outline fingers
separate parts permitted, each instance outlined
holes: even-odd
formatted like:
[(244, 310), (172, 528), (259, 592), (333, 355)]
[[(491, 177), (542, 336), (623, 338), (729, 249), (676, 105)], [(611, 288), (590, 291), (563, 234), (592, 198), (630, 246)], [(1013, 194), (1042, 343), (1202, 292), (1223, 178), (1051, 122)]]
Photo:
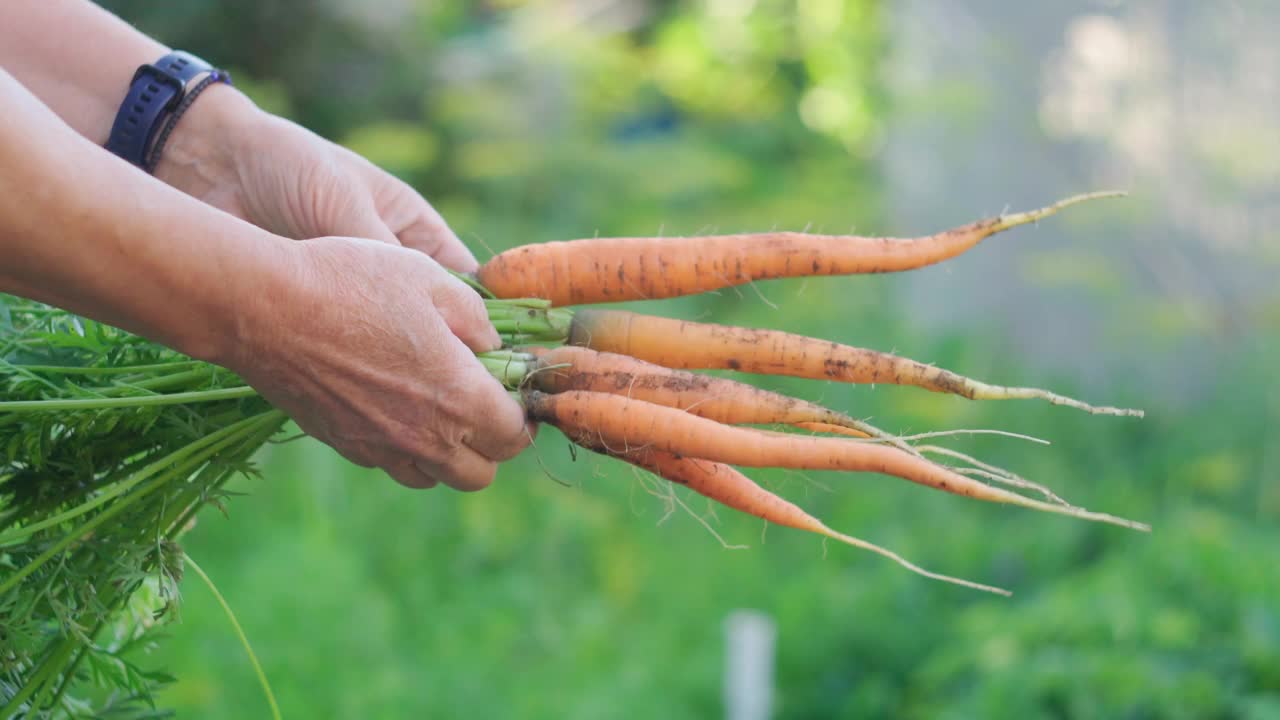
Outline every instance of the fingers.
[[(441, 337), (434, 347), (441, 354), (427, 363), (431, 368), (432, 386), (419, 388), (425, 393), (404, 400), (411, 418), (391, 420), (372, 436), (377, 448), (367, 446), (371, 440), (344, 443), (343, 454), (357, 463), (379, 466), (399, 483), (412, 488), (429, 488), (440, 482), (464, 492), (483, 489), (493, 482), (498, 463), (516, 456), (530, 441), (523, 409), (484, 368), (460, 340), (440, 327), (434, 333)], [(433, 317), (429, 322), (443, 324), (441, 319)]]
[(422, 459), (413, 461), (414, 468), (424, 476), (436, 479), (454, 489), (467, 492), (477, 491), (486, 488), (492, 483), (497, 471), (497, 463), (484, 457), (475, 451), (464, 446), (458, 446), (441, 461)]
[(452, 333), (474, 352), (485, 352), (501, 348), (501, 338), (488, 318), (488, 312), (483, 300), (476, 291), (454, 277), (439, 272), (430, 287), (431, 299), (436, 309)]
[[(492, 483), (498, 463), (517, 455), (530, 439), (522, 408), (476, 358), (474, 354), (501, 346), (480, 295), (420, 252), (349, 237), (330, 237), (289, 245), (308, 260), (297, 275), (305, 281), (288, 317), (301, 328), (272, 347), (270, 356), (249, 364), (248, 381), (299, 422), (301, 427), (357, 464), (380, 467), (405, 487), (426, 488), (440, 482), (461, 490), (478, 490)], [(327, 296), (341, 300), (331, 304), (314, 302)]]
[(474, 431), (463, 434), (462, 443), (489, 459), (500, 461), (511, 459), (527, 446), (531, 439), (531, 434), (527, 428), (524, 409), (479, 363), (473, 362), (462, 380), (469, 391), (464, 405), (468, 410), (467, 420)]
[(407, 459), (385, 468), (385, 472), (400, 484), (413, 489), (427, 489), (434, 488), (439, 482), (435, 476), (429, 474), (418, 468), (414, 461)]
[(361, 195), (353, 194), (347, 206), (342, 212), (336, 213), (334, 218), (327, 224), (325, 231), (320, 234), (370, 239), (394, 245), (401, 245), (400, 241), (383, 220), (371, 199)]
[(401, 230), (398, 236), (402, 244), (427, 254), (443, 265), (458, 272), (474, 272), (479, 266), (475, 257), (439, 216), (434, 209), (422, 201), (424, 208), (417, 221)]
[[(453, 368), (447, 373), (449, 388), (436, 401), (440, 409), (426, 425), (436, 425), (436, 430), (417, 441), (424, 444), (419, 448), (400, 446), (411, 455), (413, 467), (427, 477), (463, 491), (474, 491), (488, 486), (492, 482), (498, 463), (516, 456), (530, 441), (523, 408), (507, 392), (455, 338), (447, 338), (454, 349), (444, 361)], [(418, 487), (422, 479), (409, 472), (397, 472), (392, 475), (403, 484)], [(440, 437), (448, 437), (447, 445), (439, 442)]]
[(526, 426), (522, 409), (490, 378), (491, 385), (497, 386), (495, 393), (481, 392), (473, 399), (475, 432), (464, 436), (460, 443), (445, 448), (433, 447), (428, 456), (405, 457), (384, 467), (385, 471), (399, 483), (412, 488), (433, 488), (439, 482), (461, 491), (475, 491), (490, 486), (495, 476), (499, 462), (512, 458), (527, 445), (532, 434)]
[(436, 210), (417, 192), (410, 186), (357, 155), (351, 154), (349, 158), (372, 191), (378, 213), (402, 245), (425, 253), (446, 267), (459, 272), (472, 272), (478, 268), (477, 261)]

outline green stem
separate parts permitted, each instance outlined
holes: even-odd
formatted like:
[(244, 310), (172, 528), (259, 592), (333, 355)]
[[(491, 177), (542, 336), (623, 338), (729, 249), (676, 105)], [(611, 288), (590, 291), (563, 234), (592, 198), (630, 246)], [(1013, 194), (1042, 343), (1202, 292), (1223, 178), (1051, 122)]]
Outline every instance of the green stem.
[(473, 273), (463, 273), (451, 270), (447, 270), (450, 274), (473, 289), (483, 297), (487, 299), (496, 297), (492, 292), (482, 285)]
[(0, 402), (0, 413), (65, 411), (70, 410), (95, 410), (119, 408), (162, 406), (247, 398), (257, 396), (256, 390), (247, 386), (191, 392), (155, 395), (138, 397), (24, 401)]
[(527, 353), (505, 350), (477, 354), (477, 358), (490, 374), (509, 388), (519, 388), (527, 376), (535, 367), (537, 361), (535, 357)]
[[(67, 642), (73, 638), (67, 637), (46, 657), (34, 674), (19, 691), (0, 711), (0, 717), (7, 718), (16, 717), (18, 708), (29, 698), (53, 679), (57, 674), (57, 669), (65, 664), (65, 657), (75, 650), (76, 645)], [(32, 707), (27, 709), (34, 709), (36, 703), (32, 703)]]
[(485, 300), (490, 321), (501, 335), (521, 336), (527, 342), (564, 342), (568, 338), (573, 319), (573, 310), (565, 308), (551, 308), (549, 301), (538, 299), (518, 299), (514, 300)]
[(541, 309), (548, 309), (552, 307), (551, 301), (542, 298), (521, 298), (499, 299), (490, 298), (485, 300), (485, 305), (490, 311), (497, 310), (503, 310), (516, 308)]
[(146, 390), (155, 391), (177, 387), (181, 387), (192, 382), (208, 382), (216, 376), (218, 369), (214, 366), (208, 366), (141, 380), (134, 382), (122, 382), (103, 391), (103, 395), (114, 395), (131, 390)]
[(31, 372), (70, 375), (100, 375), (146, 374), (167, 370), (180, 370), (194, 368), (204, 364), (200, 361), (192, 360), (186, 360), (166, 363), (126, 366), (100, 367), (44, 365), (22, 365), (21, 367)]
[[(55, 687), (52, 696), (47, 700), (43, 700), (43, 693), (32, 702), (33, 707), (50, 709), (54, 708), (61, 699), (72, 682), (76, 670), (88, 651), (89, 645), (77, 642), (74, 637), (67, 637), (57, 652), (57, 657), (51, 659), (55, 668), (65, 662), (64, 658), (68, 653), (77, 651), (75, 656), (61, 673), (62, 681)], [(100, 620), (88, 637), (92, 638), (97, 635), (103, 624)]]
[(276, 720), (281, 720), (282, 716), (269, 682), (255, 653), (242, 627), (239, 623), (231, 607), (206, 573), (190, 556), (184, 553), (184, 559), (187, 565), (200, 577), (223, 610), (246, 653), (269, 704), (272, 718)]
[(556, 345), (563, 344), (566, 338), (550, 338), (542, 334), (514, 333), (500, 333), (501, 339), (505, 346), (512, 347), (535, 344), (547, 344)]
[[(69, 664), (64, 672), (62, 681), (48, 702), (46, 707), (53, 708), (58, 704), (72, 683), (76, 671), (88, 652), (90, 646), (81, 644), (79, 650), (75, 657)], [(95, 629), (95, 635), (100, 626)]]

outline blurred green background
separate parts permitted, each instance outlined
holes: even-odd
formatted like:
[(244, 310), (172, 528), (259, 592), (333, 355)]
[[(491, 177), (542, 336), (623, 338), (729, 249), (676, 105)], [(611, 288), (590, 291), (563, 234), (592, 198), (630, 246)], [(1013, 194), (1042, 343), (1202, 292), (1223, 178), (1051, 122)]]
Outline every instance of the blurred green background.
[[(963, 500), (880, 477), (754, 473), (834, 526), (901, 552), (926, 567), (1014, 589), (1008, 600), (918, 578), (878, 557), (759, 523), (685, 498), (727, 541), (752, 547), (728, 551), (683, 508), (668, 509), (619, 464), (570, 452), (564, 438), (549, 429), (483, 493), (409, 492), (309, 441), (275, 447), (263, 456), (264, 480), (241, 482), (227, 518), (209, 510), (185, 543), (234, 606), (289, 717), (702, 718), (720, 716), (725, 617), (736, 608), (760, 609), (778, 623), (775, 717), (1280, 718), (1279, 389), (1274, 380), (1280, 305), (1273, 278), (1280, 261), (1280, 96), (1276, 6), (1262, 2), (885, 3), (874, 0), (636, 0), (281, 2), (113, 0), (104, 4), (163, 41), (221, 63), (259, 103), (360, 152), (419, 187), (481, 258), (516, 244), (585, 236), (791, 228), (913, 235), (1090, 189), (1130, 188), (1132, 198), (1087, 207), (990, 241), (963, 258), (909, 275), (779, 282), (646, 307), (660, 314), (787, 329), (908, 355), (995, 383), (1044, 385), (1098, 402), (1145, 407), (1145, 421), (1090, 416), (1027, 402), (977, 404), (911, 389), (772, 380), (765, 385), (820, 401), (901, 432), (989, 426), (1050, 438), (1048, 448), (1004, 439), (957, 437), (949, 445), (1048, 484), (1076, 503), (1152, 522), (1152, 536)], [(189, 579), (181, 619), (149, 663), (179, 676), (163, 699), (186, 717), (264, 717), (267, 709), (239, 644), (206, 588)]]

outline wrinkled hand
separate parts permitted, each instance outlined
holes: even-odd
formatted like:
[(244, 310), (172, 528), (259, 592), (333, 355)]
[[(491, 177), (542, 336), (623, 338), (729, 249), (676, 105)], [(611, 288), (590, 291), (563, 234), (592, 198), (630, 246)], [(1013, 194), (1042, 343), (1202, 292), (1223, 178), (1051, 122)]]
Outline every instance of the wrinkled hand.
[(479, 296), (423, 253), (367, 240), (333, 237), (285, 244), (279, 275), (263, 293), (268, 302), (246, 312), (240, 333), (242, 346), (225, 362), (275, 405), (289, 414), (305, 432), (329, 444), (356, 464), (380, 467), (403, 485), (432, 488), (438, 481), (460, 490), (478, 490), (492, 483), (497, 462), (514, 457), (531, 438), (521, 407), (476, 360), (473, 353), (495, 349), (501, 344)]
[(163, 154), (155, 175), (189, 194), (275, 234), (306, 241), (289, 245), (268, 305), (245, 314), (242, 345), (220, 363), (232, 368), (311, 434), (359, 465), (381, 468), (405, 486), (430, 488), (440, 482), (460, 490), (476, 490), (491, 484), (498, 462), (515, 456), (533, 436), (520, 407), (475, 359), (473, 353), (498, 348), (500, 343), (478, 295), (442, 269), (473, 271), (477, 262), (433, 208), (410, 187), (357, 155), (283, 119), (261, 111), (232, 87), (211, 86), (178, 125)]
[(411, 187), (356, 154), (286, 120), (260, 110), (231, 87), (211, 86), (181, 121), (163, 153), (155, 175), (184, 191), (275, 234), (296, 239), (336, 236), (367, 238), (401, 245), (426, 253), (444, 266), (461, 271), (474, 271), (477, 262), (436, 211)]

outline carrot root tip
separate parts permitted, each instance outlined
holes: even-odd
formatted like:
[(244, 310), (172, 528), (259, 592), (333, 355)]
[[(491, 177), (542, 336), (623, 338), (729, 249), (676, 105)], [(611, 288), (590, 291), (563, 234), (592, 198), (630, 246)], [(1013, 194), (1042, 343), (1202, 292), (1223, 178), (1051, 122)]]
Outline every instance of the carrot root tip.
[(1095, 406), (1070, 397), (1037, 388), (1023, 387), (1009, 387), (990, 385), (973, 381), (971, 387), (971, 400), (1037, 399), (1046, 401), (1051, 404), (1074, 408), (1091, 414), (1100, 415), (1123, 416), (1141, 418), (1146, 415), (1142, 409), (1123, 408), (1108, 406)]
[(1022, 225), (1033, 223), (1053, 215), (1066, 208), (1075, 205), (1094, 200), (1110, 198), (1124, 197), (1128, 195), (1127, 191), (1098, 191), (1069, 197), (1044, 207), (1024, 212), (1001, 215), (990, 228), (990, 233), (998, 232)]
[(1150, 532), (1152, 527), (1148, 524), (1111, 515), (1092, 511), (1077, 506), (1056, 504), (1037, 500), (1014, 493), (991, 488), (993, 492), (1000, 493), (1001, 499), (991, 498), (997, 501), (1089, 521), (1109, 524), (1142, 532)]
[(819, 533), (843, 543), (866, 550), (870, 551), (892, 560), (906, 569), (922, 576), (937, 580), (1007, 597), (1013, 594), (1008, 590), (926, 570), (916, 565), (890, 550), (866, 541), (835, 531), (823, 524), (819, 523), (816, 529)]

